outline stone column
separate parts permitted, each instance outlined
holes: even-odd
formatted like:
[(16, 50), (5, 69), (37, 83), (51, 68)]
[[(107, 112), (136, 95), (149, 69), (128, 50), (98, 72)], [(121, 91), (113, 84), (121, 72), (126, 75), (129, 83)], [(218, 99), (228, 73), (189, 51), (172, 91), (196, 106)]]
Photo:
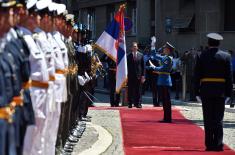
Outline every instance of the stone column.
[(150, 38), (151, 32), (151, 9), (150, 4), (151, 6), (151, 1), (149, 0), (136, 0), (137, 12), (137, 36), (138, 40), (146, 39)]

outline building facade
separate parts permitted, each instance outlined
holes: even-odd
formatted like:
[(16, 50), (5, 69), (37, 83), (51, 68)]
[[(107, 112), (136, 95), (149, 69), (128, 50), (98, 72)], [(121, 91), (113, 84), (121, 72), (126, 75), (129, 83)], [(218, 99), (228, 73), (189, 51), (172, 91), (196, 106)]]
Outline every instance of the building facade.
[(220, 32), (224, 37), (221, 47), (225, 49), (235, 50), (235, 45), (232, 40), (235, 40), (235, 0), (74, 0), (67, 3), (70, 12), (72, 12), (78, 17), (79, 21), (87, 25), (87, 26), (93, 33), (92, 35), (95, 40), (99, 37), (113, 17), (115, 12), (118, 10), (120, 4), (127, 3), (126, 16), (131, 20), (133, 25), (131, 30), (126, 33), (127, 47), (129, 48), (132, 41), (137, 41), (144, 45), (149, 45), (150, 37), (154, 35), (157, 37), (157, 46), (160, 47), (167, 41), (171, 42), (176, 47), (180, 53), (193, 48), (197, 49), (201, 46), (206, 46), (207, 43), (206, 34), (210, 32)]

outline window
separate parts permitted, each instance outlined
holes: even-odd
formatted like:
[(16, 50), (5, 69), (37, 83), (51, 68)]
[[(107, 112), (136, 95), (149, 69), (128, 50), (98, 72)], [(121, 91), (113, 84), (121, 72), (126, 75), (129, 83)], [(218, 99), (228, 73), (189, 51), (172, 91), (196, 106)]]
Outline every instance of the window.
[(107, 8), (107, 25), (112, 22), (113, 19), (115, 14), (115, 9), (114, 5), (108, 5)]
[(186, 11), (184, 10), (189, 11), (193, 11), (195, 6), (195, 0), (180, 0), (180, 9), (179, 7), (180, 11)]
[(132, 35), (136, 35), (137, 31), (137, 9), (136, 8), (132, 8), (132, 13), (131, 17), (133, 26), (132, 27), (131, 33)]
[(233, 0), (225, 0), (224, 17), (224, 30), (227, 31), (235, 31), (235, 8), (234, 10), (235, 6), (235, 1)]
[(151, 0), (151, 36), (155, 35), (155, 0)]
[(95, 33), (96, 35), (95, 30), (96, 30), (95, 27), (95, 14), (94, 9), (89, 9), (87, 15), (87, 29), (91, 31), (91, 38), (95, 38)]
[(178, 32), (195, 32), (195, 15), (192, 15), (192, 16), (181, 18), (175, 19), (174, 24), (174, 28), (178, 30)]

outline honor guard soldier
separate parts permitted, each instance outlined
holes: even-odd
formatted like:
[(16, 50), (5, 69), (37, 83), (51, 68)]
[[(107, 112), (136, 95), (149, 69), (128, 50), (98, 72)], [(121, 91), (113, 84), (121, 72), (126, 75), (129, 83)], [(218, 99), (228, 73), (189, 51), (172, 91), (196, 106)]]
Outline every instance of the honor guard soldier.
[(209, 49), (198, 56), (195, 68), (195, 83), (196, 97), (199, 102), (202, 102), (202, 106), (204, 122), (205, 132), (205, 141), (206, 151), (223, 151), (223, 120), (225, 108), (225, 103), (229, 101), (232, 93), (232, 77), (231, 60), (231, 56), (227, 53), (219, 49), (220, 41), (224, 39), (220, 34), (214, 33), (210, 33), (207, 35), (208, 39), (208, 43)]
[(116, 88), (115, 90), (116, 86), (116, 62), (112, 60), (112, 59), (107, 56), (105, 56), (105, 61), (107, 62), (108, 66), (108, 76), (109, 80), (110, 96), (110, 101), (111, 107), (117, 107), (119, 106), (120, 98), (120, 94), (117, 94), (116, 92)]
[(36, 28), (40, 26), (37, 20), (38, 16), (35, 10), (37, 10), (36, 6), (37, 0), (29, 0), (26, 5), (29, 12), (29, 17), (22, 26), (26, 27), (19, 27), (23, 33), (24, 42), (25, 41), (30, 52), (30, 57), (29, 57), (31, 72), (32, 86), (30, 90), (31, 97), (35, 114), (36, 123), (35, 126), (29, 126), (27, 129), (24, 146), (24, 154), (37, 154), (44, 153), (45, 147), (45, 139), (44, 128), (46, 121), (46, 112), (45, 110), (47, 106), (48, 100), (49, 77), (49, 75), (45, 55), (37, 44), (34, 39), (38, 36), (32, 33)]
[[(49, 18), (49, 6), (52, 1), (50, 0), (41, 0), (36, 2), (37, 13), (40, 17), (40, 27), (37, 27), (34, 31), (34, 39), (40, 50), (41, 50), (44, 55), (46, 61), (47, 69), (49, 75), (49, 79), (48, 83), (49, 85), (47, 91), (47, 103), (45, 106), (45, 123), (43, 127), (43, 131), (42, 136), (45, 140), (45, 144), (47, 147), (43, 150), (45, 155), (46, 154), (55, 154), (55, 147), (56, 139), (58, 128), (58, 120), (56, 123), (55, 115), (60, 115), (60, 113), (56, 110), (55, 93), (56, 89), (55, 83), (56, 79), (55, 72), (55, 53), (52, 47), (52, 46), (48, 40), (46, 31), (47, 32), (48, 32), (52, 29), (49, 26), (51, 22)], [(51, 123), (52, 124), (55, 123), (52, 127)]]
[(160, 62), (160, 66), (158, 67), (154, 66), (150, 60), (150, 66), (146, 68), (148, 68), (152, 69), (158, 73), (158, 77), (157, 82), (158, 88), (160, 89), (160, 93), (163, 104), (164, 116), (163, 120), (160, 122), (171, 123), (172, 121), (171, 103), (170, 92), (170, 88), (172, 85), (172, 83), (170, 73), (172, 69), (172, 57), (170, 56), (174, 50), (174, 48), (171, 44), (167, 42), (163, 47), (163, 55), (155, 54), (152, 57), (153, 59), (161, 61)]
[(1, 30), (0, 35), (0, 71), (1, 75), (0, 80), (1, 84), (0, 93), (0, 135), (1, 133), (0, 140), (0, 154), (4, 154), (15, 155), (17, 154), (16, 145), (17, 138), (15, 133), (18, 127), (20, 127), (15, 123), (18, 123), (14, 121), (16, 120), (16, 116), (14, 112), (15, 108), (13, 104), (13, 102), (16, 106), (14, 99), (14, 95), (17, 93), (15, 88), (19, 86), (17, 85), (16, 84), (16, 73), (13, 55), (9, 52), (9, 49), (5, 46), (9, 43), (8, 42), (6, 37), (2, 38), (9, 30), (11, 25), (9, 23), (9, 16), (11, 9), (11, 7), (15, 5), (17, 3), (14, 1), (2, 1), (4, 2), (0, 2), (0, 18), (4, 25), (0, 25)]

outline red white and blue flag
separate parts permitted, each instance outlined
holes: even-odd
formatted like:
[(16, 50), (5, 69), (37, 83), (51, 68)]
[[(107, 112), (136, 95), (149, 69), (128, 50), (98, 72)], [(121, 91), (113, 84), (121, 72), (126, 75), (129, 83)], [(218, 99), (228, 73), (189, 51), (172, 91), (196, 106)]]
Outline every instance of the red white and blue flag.
[(95, 44), (95, 46), (108, 55), (111, 59), (115, 61), (117, 65), (116, 72), (116, 92), (120, 93), (121, 88), (126, 84), (128, 71), (127, 73), (127, 63), (126, 50), (125, 31), (124, 17), (125, 5), (121, 5), (118, 12), (115, 15), (113, 20), (106, 29), (101, 35)]

